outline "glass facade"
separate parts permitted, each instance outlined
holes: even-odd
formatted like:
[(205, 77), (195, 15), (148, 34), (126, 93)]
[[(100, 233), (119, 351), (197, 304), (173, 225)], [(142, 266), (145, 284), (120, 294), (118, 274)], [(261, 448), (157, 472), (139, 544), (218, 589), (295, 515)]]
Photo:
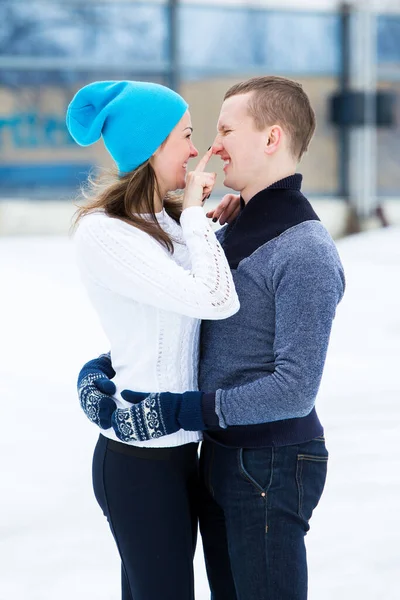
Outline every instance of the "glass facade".
[[(108, 157), (101, 147), (79, 148), (71, 140), (65, 126), (66, 106), (76, 90), (87, 82), (99, 79), (149, 79), (169, 84), (170, 60), (169, 17), (167, 3), (75, 1), (68, 3), (33, 0), (26, 2), (3, 0), (0, 5), (0, 184), (3, 195), (35, 188), (73, 187), (83, 179), (93, 164), (109, 165)], [(206, 149), (214, 135), (216, 120), (224, 91), (234, 82), (256, 74), (273, 73), (295, 78), (303, 84), (316, 110), (318, 126), (309, 154), (304, 159), (301, 170), (306, 174), (307, 192), (313, 195), (336, 196), (340, 187), (338, 133), (328, 120), (328, 98), (338, 87), (341, 59), (340, 19), (337, 12), (297, 12), (211, 5), (182, 4), (178, 12), (178, 64), (182, 93), (190, 103), (195, 130), (195, 138), (200, 150)], [(400, 117), (400, 16), (380, 15), (378, 19), (377, 61), (380, 86), (397, 92), (397, 117)], [(399, 124), (395, 128), (378, 130), (378, 177), (380, 194), (400, 196), (400, 171), (395, 163), (400, 151)]]

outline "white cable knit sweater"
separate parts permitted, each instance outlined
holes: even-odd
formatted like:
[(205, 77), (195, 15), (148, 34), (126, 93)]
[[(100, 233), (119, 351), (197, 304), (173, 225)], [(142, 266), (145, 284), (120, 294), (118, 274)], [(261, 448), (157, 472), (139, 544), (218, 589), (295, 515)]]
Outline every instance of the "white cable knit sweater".
[[(229, 266), (223, 251), (209, 225), (201, 207), (190, 207), (183, 211), (179, 226), (164, 210), (156, 215), (160, 225), (173, 239), (174, 251), (172, 255), (152, 237), (135, 227), (115, 218), (111, 218), (102, 213), (92, 213), (82, 218), (75, 236), (78, 264), (84, 284), (110, 343), (112, 362), (115, 371), (116, 397), (118, 406), (124, 408), (130, 405), (119, 396), (123, 389), (147, 392), (181, 392), (198, 389), (198, 372), (200, 319), (224, 319), (239, 311), (239, 303)], [(172, 447), (200, 440), (201, 432), (180, 432), (147, 442), (130, 442), (133, 446)], [(113, 430), (102, 431), (105, 436), (117, 440)]]

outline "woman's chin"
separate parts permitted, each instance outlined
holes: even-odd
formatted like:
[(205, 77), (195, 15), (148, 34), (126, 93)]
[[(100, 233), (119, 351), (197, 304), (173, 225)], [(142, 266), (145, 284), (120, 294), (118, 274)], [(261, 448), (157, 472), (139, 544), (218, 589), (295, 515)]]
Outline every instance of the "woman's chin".
[(185, 188), (186, 186), (186, 182), (184, 179), (180, 181), (176, 181), (175, 183), (171, 183), (168, 189), (169, 192), (172, 193), (176, 192)]
[(177, 185), (176, 189), (184, 189), (186, 186), (186, 180), (184, 176), (180, 181), (177, 181)]

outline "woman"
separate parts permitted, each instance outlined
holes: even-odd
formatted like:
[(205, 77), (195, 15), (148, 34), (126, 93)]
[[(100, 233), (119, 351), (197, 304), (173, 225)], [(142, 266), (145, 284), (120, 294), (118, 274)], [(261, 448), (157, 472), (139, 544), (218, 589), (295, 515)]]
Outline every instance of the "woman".
[[(110, 343), (118, 409), (131, 407), (119, 393), (125, 389), (178, 393), (197, 389), (197, 375), (200, 319), (225, 319), (238, 311), (239, 304), (226, 258), (207, 222), (201, 205), (215, 184), (215, 174), (204, 171), (212, 152), (206, 154), (193, 172), (186, 175), (187, 162), (199, 154), (191, 141), (192, 127), (187, 104), (178, 94), (160, 85), (142, 82), (95, 82), (81, 89), (72, 100), (67, 113), (67, 126), (75, 141), (82, 145), (92, 144), (102, 137), (106, 148), (118, 166), (118, 174), (112, 182), (100, 188), (95, 184), (89, 201), (78, 211), (76, 239), (77, 256), (82, 278)], [(93, 415), (93, 421), (106, 428), (99, 438), (93, 458), (93, 479), (95, 495), (108, 521), (120, 554), (122, 563), (122, 600), (190, 600), (194, 598), (193, 564), (197, 527), (196, 489), (197, 483), (197, 446), (201, 436), (200, 432), (180, 430), (173, 434), (145, 442), (125, 442), (111, 418), (113, 405), (108, 415)], [(184, 188), (181, 206), (169, 193)]]

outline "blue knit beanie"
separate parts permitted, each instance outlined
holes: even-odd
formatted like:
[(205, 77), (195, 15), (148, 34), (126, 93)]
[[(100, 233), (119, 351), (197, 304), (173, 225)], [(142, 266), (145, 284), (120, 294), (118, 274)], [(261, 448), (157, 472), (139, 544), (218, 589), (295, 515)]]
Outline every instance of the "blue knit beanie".
[(82, 146), (92, 145), (102, 137), (106, 148), (117, 165), (120, 173), (125, 173), (131, 171), (150, 158), (174, 128), (187, 110), (188, 105), (182, 97), (167, 87), (154, 83), (130, 81), (102, 81), (89, 84), (78, 91), (68, 107), (66, 121), (69, 132), (75, 141)]

